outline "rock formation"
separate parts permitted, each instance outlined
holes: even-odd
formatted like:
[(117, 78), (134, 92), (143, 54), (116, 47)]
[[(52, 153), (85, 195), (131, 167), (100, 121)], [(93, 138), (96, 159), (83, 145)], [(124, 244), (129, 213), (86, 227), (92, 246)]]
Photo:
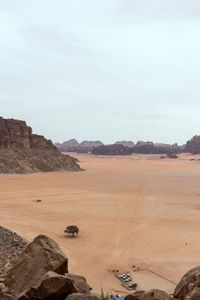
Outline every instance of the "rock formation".
[(68, 273), (68, 259), (59, 247), (57, 243), (48, 237), (43, 235), (39, 235), (30, 243), (26, 247), (19, 257), (15, 265), (10, 268), (7, 272), (5, 280), (1, 278), (2, 284), (0, 281), (0, 299), (27, 300), (65, 300), (68, 295), (75, 294), (86, 295), (86, 298), (81, 299), (101, 299), (97, 297), (98, 296), (90, 294), (90, 288), (86, 280), (83, 276)]
[(76, 139), (72, 139), (70, 140), (65, 142), (61, 144), (59, 143), (55, 143), (55, 145), (60, 152), (70, 152), (83, 153), (87, 153), (91, 152), (93, 148), (104, 144), (100, 141), (84, 141), (79, 144)]
[(126, 300), (172, 300), (172, 297), (171, 297), (165, 292), (161, 290), (157, 289), (153, 289), (151, 290), (146, 292), (144, 291), (138, 291), (131, 295), (126, 296), (125, 299)]
[(28, 173), (41, 171), (43, 172), (59, 170), (67, 170), (74, 171), (81, 170), (75, 159), (69, 156), (62, 155), (53, 144), (50, 140), (45, 139), (44, 136), (33, 134), (31, 127), (27, 126), (26, 122), (18, 120), (12, 119), (4, 119), (0, 116), (0, 173)]
[(120, 144), (114, 144), (112, 145), (103, 145), (93, 148), (92, 153), (92, 154), (99, 155), (128, 155), (132, 153), (132, 148), (127, 147)]
[(188, 153), (196, 154), (200, 153), (200, 136), (195, 135), (191, 140), (187, 141), (185, 148), (185, 152), (190, 152)]
[[(39, 235), (28, 245), (18, 258), (15, 266), (12, 266), (10, 270), (7, 270), (6, 279), (0, 278), (0, 299), (3, 300), (98, 300), (103, 299), (98, 295), (90, 293), (90, 288), (85, 278), (79, 275), (68, 273), (68, 260), (55, 241), (43, 235)], [(124, 300), (170, 300), (174, 299), (185, 300), (200, 300), (200, 267), (196, 267), (187, 272), (181, 279), (174, 291), (174, 295), (169, 295), (164, 291), (157, 289), (153, 289), (149, 291), (144, 291), (140, 290), (126, 296)], [(16, 241), (16, 234), (12, 233), (13, 241)], [(4, 253), (1, 246), (0, 251), (1, 256)], [(15, 247), (15, 245), (11, 243), (11, 247)], [(7, 261), (4, 262), (6, 265)]]
[(167, 144), (148, 142), (139, 141), (134, 147), (133, 150), (134, 153), (149, 154), (166, 154), (175, 153), (179, 153), (184, 151), (184, 147), (183, 146), (179, 146), (176, 144), (172, 144), (174, 145)]
[(183, 276), (175, 289), (174, 294), (174, 296), (180, 300), (199, 300), (200, 298), (200, 266), (199, 266), (190, 270)]
[(127, 147), (133, 148), (135, 145), (135, 143), (131, 141), (118, 141), (114, 144), (119, 144), (124, 146)]
[(57, 273), (63, 275), (68, 272), (68, 260), (55, 241), (43, 235), (39, 235), (29, 244), (20, 256), (16, 265), (11, 268), (8, 272), (6, 277), (5, 284), (13, 294), (17, 295), (28, 289), (32, 286), (38, 285), (40, 280), (48, 271), (52, 271)]

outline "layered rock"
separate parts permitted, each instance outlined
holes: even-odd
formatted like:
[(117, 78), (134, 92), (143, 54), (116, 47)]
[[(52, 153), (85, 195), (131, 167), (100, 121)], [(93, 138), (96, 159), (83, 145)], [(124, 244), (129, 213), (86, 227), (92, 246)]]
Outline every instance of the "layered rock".
[(60, 153), (50, 140), (45, 139), (45, 137), (37, 134), (32, 134), (32, 129), (23, 121), (12, 119), (4, 119), (0, 116), (0, 173), (22, 173), (37, 172), (42, 171), (42, 172), (62, 170), (76, 171), (81, 170), (75, 159), (69, 156), (65, 156)]

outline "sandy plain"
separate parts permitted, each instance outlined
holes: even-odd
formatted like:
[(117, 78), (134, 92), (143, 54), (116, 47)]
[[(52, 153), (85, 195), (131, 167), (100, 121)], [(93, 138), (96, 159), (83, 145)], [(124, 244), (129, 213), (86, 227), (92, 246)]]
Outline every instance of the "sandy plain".
[[(130, 271), (134, 282), (138, 282), (138, 288), (160, 288), (171, 293), (183, 273), (195, 266), (199, 265), (200, 258), (199, 254), (200, 242), (199, 228), (200, 224), (200, 165), (199, 156), (180, 155), (178, 159), (161, 159), (156, 155), (142, 155), (98, 157), (88, 154), (72, 154), (80, 160), (80, 166), (86, 170), (82, 172), (66, 172), (44, 173), (25, 175), (0, 175), (0, 209), (1, 225), (13, 230), (30, 240), (39, 234), (46, 234), (56, 240), (69, 258), (69, 266), (70, 272), (84, 275), (95, 292), (100, 292), (101, 288), (112, 293), (127, 294), (126, 290), (114, 276), (113, 269), (117, 269), (121, 272)], [(76, 224), (80, 229), (80, 234), (75, 238), (70, 238), (63, 233), (66, 225)], [(133, 272), (133, 265), (142, 269), (149, 269), (170, 280), (170, 282), (146, 270)], [(34, 199), (41, 199), (42, 203), (34, 203)]]

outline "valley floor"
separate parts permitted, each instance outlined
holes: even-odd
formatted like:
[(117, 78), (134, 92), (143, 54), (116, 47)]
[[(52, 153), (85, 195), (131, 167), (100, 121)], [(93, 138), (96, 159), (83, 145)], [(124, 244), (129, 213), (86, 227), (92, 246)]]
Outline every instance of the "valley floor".
[[(158, 155), (142, 155), (99, 157), (87, 154), (74, 154), (73, 156), (79, 159), (81, 168), (87, 169), (83, 172), (67, 172), (41, 173), (26, 175), (0, 175), (0, 199), (1, 225), (11, 229), (30, 239), (41, 233), (48, 235), (57, 241), (69, 258), (69, 266), (70, 272), (85, 276), (95, 292), (99, 293), (101, 288), (112, 293), (126, 293), (119, 280), (114, 277), (113, 269), (117, 269), (121, 272), (130, 271), (134, 281), (138, 283), (140, 288), (161, 288), (168, 292), (173, 292), (174, 284), (148, 271), (133, 272), (133, 265), (142, 269), (147, 268), (176, 283), (186, 271), (199, 264), (200, 237), (199, 233), (200, 219), (200, 165), (199, 156), (180, 155), (179, 159), (160, 159)], [(81, 233), (75, 238), (68, 237), (64, 232), (65, 227), (69, 225), (77, 225)], [(41, 198), (41, 202), (32, 201)]]

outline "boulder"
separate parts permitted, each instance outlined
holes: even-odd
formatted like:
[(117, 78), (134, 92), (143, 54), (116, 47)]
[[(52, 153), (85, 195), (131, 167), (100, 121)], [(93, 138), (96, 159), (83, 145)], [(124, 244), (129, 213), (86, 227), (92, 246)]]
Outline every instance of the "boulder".
[(127, 295), (125, 298), (125, 300), (141, 300), (145, 293), (145, 291), (141, 290), (134, 293), (135, 294)]
[(165, 292), (161, 290), (157, 289), (153, 289), (151, 290), (146, 292), (144, 291), (138, 291), (131, 295), (126, 296), (125, 299), (126, 300), (172, 300), (172, 298)]
[(39, 235), (29, 244), (18, 258), (16, 265), (11, 268), (8, 272), (4, 283), (9, 289), (12, 294), (17, 295), (22, 293), (26, 291), (31, 287), (36, 286), (40, 283), (42, 277), (49, 271), (53, 271), (59, 274), (63, 275), (68, 272), (68, 260), (64, 253), (62, 252), (57, 243), (48, 237), (44, 235)]
[(73, 293), (68, 296), (67, 297), (65, 300), (100, 300), (102, 299), (99, 295), (95, 294), (87, 294), (77, 293)]
[(81, 293), (88, 292), (89, 294), (89, 287), (84, 277), (76, 275), (71, 274), (61, 275), (58, 274), (50, 271), (45, 274), (38, 285), (34, 287), (32, 287), (22, 295), (21, 295), (16, 299), (19, 300), (47, 300), (51, 299), (56, 300), (62, 300), (67, 296), (72, 293), (77, 293), (77, 292)]
[[(198, 288), (200, 285), (200, 266), (199, 266), (190, 270), (183, 276), (175, 289), (174, 294), (175, 297), (181, 300), (192, 299), (193, 295), (198, 293), (197, 289), (195, 289), (196, 286)], [(200, 297), (198, 298), (196, 298), (196, 300), (200, 299)], [(188, 296), (187, 297), (187, 298), (184, 297)], [(193, 291), (194, 289), (194, 293)], [(189, 297), (191, 298), (188, 298)]]
[(14, 296), (11, 295), (7, 293), (0, 292), (0, 300), (14, 300)]
[(87, 283), (86, 279), (82, 276), (69, 273), (67, 274), (65, 274), (65, 278), (67, 278), (73, 281), (78, 291), (78, 292), (88, 294), (90, 294), (90, 288), (88, 284)]

